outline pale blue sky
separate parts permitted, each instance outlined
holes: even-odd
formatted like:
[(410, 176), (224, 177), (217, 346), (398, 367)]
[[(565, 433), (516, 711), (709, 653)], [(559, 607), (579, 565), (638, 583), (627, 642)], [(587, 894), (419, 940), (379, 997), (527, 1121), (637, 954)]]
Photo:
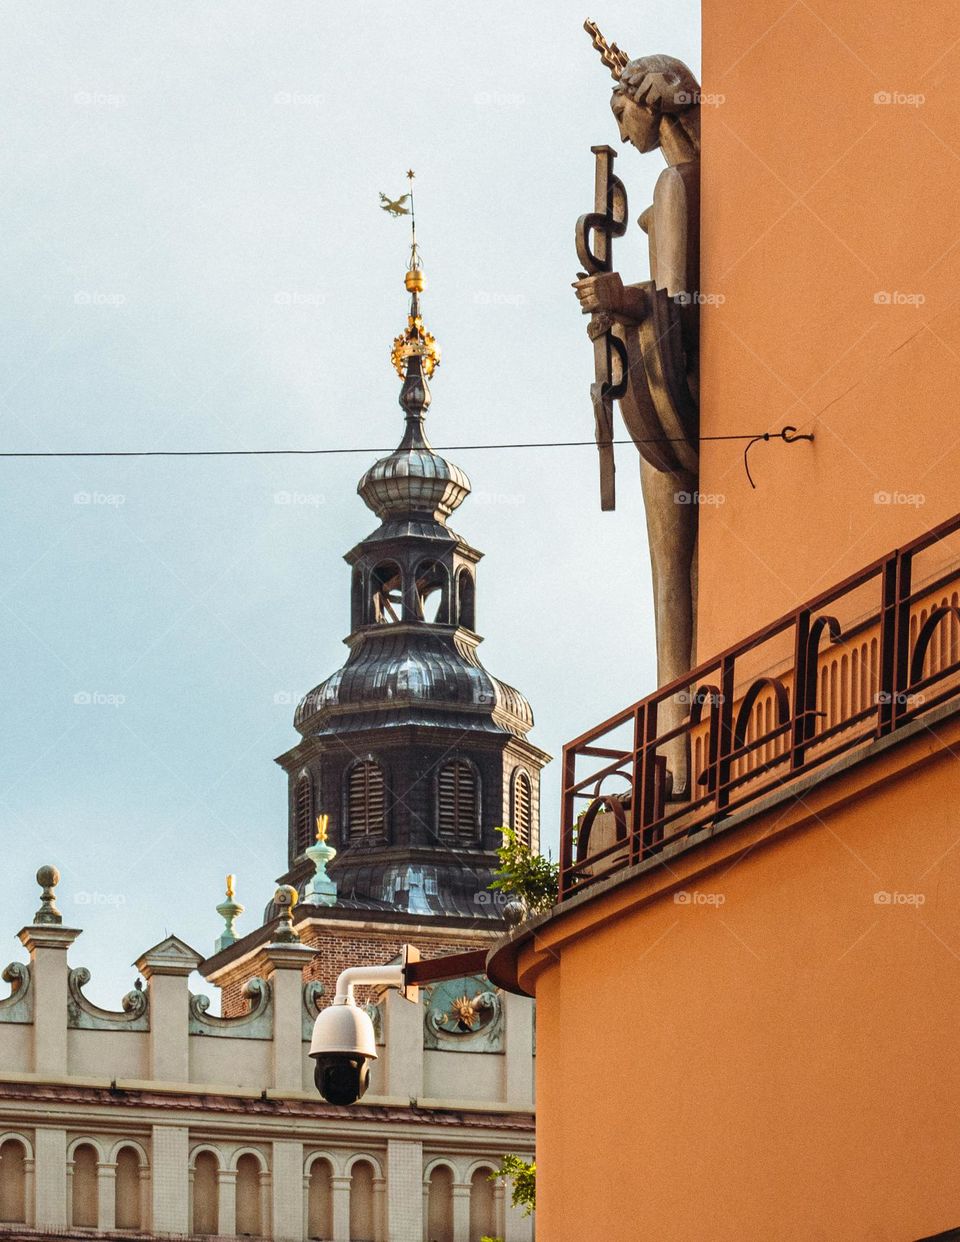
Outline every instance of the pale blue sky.
[[(435, 444), (590, 438), (592, 353), (574, 297), (573, 222), (592, 205), (592, 143), (620, 144), (608, 104), (611, 83), (580, 26), (589, 15), (631, 55), (670, 51), (699, 71), (699, 5), (610, 1), (590, 12), (580, 3), (403, 5), (177, 0), (149, 7), (88, 1), (0, 9), (0, 182), (4, 295), (0, 303), (0, 446), (5, 450), (393, 446), (402, 428), (388, 346), (403, 325), (406, 225), (378, 211), (378, 191), (401, 194), (408, 165), (417, 169), (418, 225), (429, 283), (424, 316), (444, 349), (429, 422)], [(70, 962), (92, 968), (91, 997), (113, 1008), (133, 982), (132, 959), (170, 931), (210, 952), (225, 872), (236, 871), (252, 930), (285, 864), (285, 780), (272, 759), (292, 744), (295, 700), (342, 662), (348, 623), (348, 572), (341, 555), (376, 524), (354, 491), (372, 456), (323, 458), (0, 462), (0, 622), (5, 690), (0, 792), (5, 864), (0, 879), (5, 961), (23, 955), (14, 935), (37, 908), (36, 866), (58, 864), (65, 922), (84, 928)], [(600, 514), (594, 450), (452, 453), (476, 489), (453, 524), (484, 553), (477, 591), (484, 663), (530, 697), (538, 721), (533, 740), (558, 757), (563, 742), (654, 686), (649, 576), (635, 451), (619, 449), (619, 509)], [(617, 166), (628, 187), (632, 221), (648, 203), (661, 158), (624, 149)], [(544, 772), (544, 841), (556, 851), (559, 762)], [(634, 225), (620, 246), (618, 266), (634, 280), (645, 275), (642, 236)]]

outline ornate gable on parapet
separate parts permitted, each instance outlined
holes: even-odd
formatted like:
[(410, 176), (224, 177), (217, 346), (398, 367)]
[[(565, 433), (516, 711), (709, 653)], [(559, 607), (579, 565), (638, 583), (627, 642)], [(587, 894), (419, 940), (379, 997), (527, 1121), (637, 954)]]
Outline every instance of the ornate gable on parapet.
[(169, 975), (186, 976), (196, 970), (203, 957), (177, 936), (171, 935), (143, 953), (133, 964), (148, 981), (152, 975)]

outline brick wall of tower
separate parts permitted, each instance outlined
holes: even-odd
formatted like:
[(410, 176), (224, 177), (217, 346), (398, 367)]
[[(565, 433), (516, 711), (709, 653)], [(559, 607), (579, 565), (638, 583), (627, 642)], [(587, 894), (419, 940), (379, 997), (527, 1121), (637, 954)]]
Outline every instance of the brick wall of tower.
[[(411, 943), (419, 949), (423, 959), (432, 959), (442, 956), (475, 950), (491, 943), (497, 933), (481, 931), (451, 931), (449, 937), (432, 934), (428, 940), (418, 934), (415, 928), (387, 925), (381, 930), (364, 930), (346, 925), (342, 931), (308, 925), (301, 929), (302, 942), (318, 951), (303, 975), (305, 981), (318, 979), (323, 985), (323, 995), (318, 1002), (322, 1009), (332, 999), (339, 974), (348, 967), (381, 965), (397, 957), (405, 943)], [(242, 987), (254, 971), (250, 965), (240, 963), (233, 974), (226, 976), (221, 982), (221, 1011), (224, 1016), (235, 1016), (246, 1011), (250, 1004), (242, 995)], [(357, 996), (362, 1003), (366, 998), (364, 989), (357, 989)]]

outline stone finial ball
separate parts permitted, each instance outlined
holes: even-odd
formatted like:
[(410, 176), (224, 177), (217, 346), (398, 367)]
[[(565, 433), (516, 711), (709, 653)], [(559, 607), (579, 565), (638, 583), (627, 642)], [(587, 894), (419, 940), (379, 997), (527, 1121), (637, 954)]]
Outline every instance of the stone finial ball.
[(521, 900), (513, 899), (505, 904), (502, 911), (503, 917), (506, 923), (513, 927), (519, 926), (520, 923), (524, 921), (527, 912), (525, 904)]
[(287, 885), (282, 885), (277, 888), (274, 895), (274, 901), (277, 906), (283, 908), (291, 908), (298, 902), (298, 895), (297, 891), (293, 886)]
[(39, 868), (36, 874), (36, 881), (38, 885), (44, 888), (54, 887), (59, 884), (61, 878), (59, 870), (54, 865), (44, 865)]

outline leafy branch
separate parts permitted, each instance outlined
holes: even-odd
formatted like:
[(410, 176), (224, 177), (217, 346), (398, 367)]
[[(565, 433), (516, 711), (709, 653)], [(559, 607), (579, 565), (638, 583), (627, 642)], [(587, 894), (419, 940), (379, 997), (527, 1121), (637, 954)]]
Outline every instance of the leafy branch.
[(490, 887), (518, 899), (524, 904), (528, 915), (544, 913), (557, 903), (559, 883), (559, 864), (533, 850), (519, 839), (512, 828), (504, 826), (499, 829), (503, 836), (503, 844), (496, 850), (500, 865), (494, 873), (495, 877)]

